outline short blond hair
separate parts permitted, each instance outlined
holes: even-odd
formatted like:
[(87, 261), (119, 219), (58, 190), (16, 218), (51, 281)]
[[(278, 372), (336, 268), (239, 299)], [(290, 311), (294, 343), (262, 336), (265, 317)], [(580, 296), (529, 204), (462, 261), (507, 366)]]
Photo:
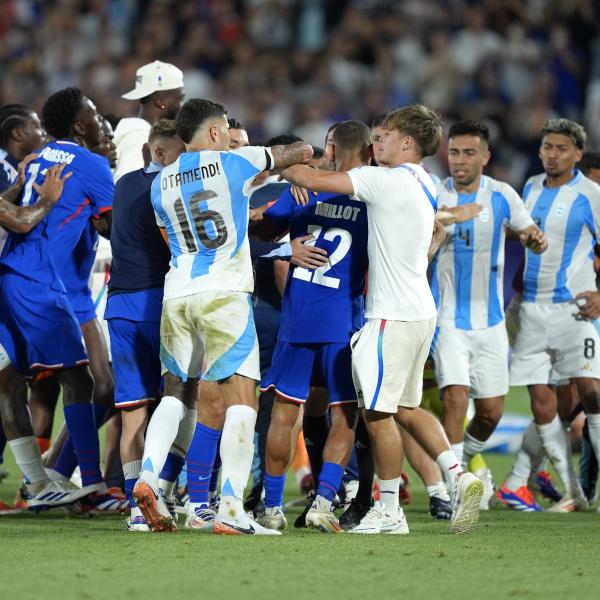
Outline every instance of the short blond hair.
[(163, 138), (172, 138), (177, 135), (176, 126), (175, 120), (167, 119), (161, 119), (151, 127), (149, 134), (148, 142), (149, 144), (153, 143), (156, 139)]
[(421, 151), (421, 156), (425, 157), (433, 155), (438, 151), (443, 137), (443, 123), (440, 114), (429, 108), (421, 104), (413, 104), (393, 111), (389, 114), (383, 124), (383, 127), (387, 129), (395, 129), (401, 133), (411, 136), (415, 141)]

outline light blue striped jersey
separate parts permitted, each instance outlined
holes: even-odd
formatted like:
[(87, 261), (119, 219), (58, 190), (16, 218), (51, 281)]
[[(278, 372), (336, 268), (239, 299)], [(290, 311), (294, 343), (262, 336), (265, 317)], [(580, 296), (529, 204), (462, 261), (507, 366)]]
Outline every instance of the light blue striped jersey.
[(509, 227), (518, 232), (533, 224), (520, 197), (514, 189), (507, 184), (482, 175), (479, 191), (471, 194), (458, 193), (454, 188), (452, 177), (445, 179), (438, 188), (438, 205), (450, 207), (471, 203), (481, 204), (483, 208), (478, 216), (467, 222), (446, 227), (446, 238), (432, 264), (431, 288), (438, 308), (438, 326), (448, 326), (467, 330), (491, 327), (504, 320), (503, 280), (504, 260), (505, 228)]
[(573, 177), (567, 184), (554, 188), (545, 187), (546, 174), (535, 175), (526, 182), (523, 193), (525, 204), (534, 221), (545, 234), (548, 240), (548, 250), (540, 255), (527, 250), (524, 277), (524, 301), (541, 303), (558, 303), (571, 301), (579, 292), (596, 290), (595, 275), (593, 265), (594, 251), (600, 224), (600, 187), (576, 169)]
[(151, 197), (158, 225), (166, 229), (172, 257), (169, 271), (165, 280), (165, 300), (194, 294), (200, 291), (214, 291), (218, 290), (251, 292), (253, 288), (253, 276), (247, 232), (249, 207), (247, 190), (257, 173), (271, 169), (274, 162), (270, 149), (262, 147), (245, 147), (230, 152), (206, 151), (183, 153), (174, 163), (164, 168), (152, 184)]

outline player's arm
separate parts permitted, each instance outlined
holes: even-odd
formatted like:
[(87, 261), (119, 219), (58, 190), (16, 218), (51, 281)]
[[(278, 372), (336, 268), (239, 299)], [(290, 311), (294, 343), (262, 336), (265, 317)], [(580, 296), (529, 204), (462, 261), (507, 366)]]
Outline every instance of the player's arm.
[(441, 221), (436, 220), (434, 224), (434, 229), (428, 252), (428, 259), (430, 263), (435, 256), (440, 247), (445, 240), (446, 234), (445, 228)]
[(42, 185), (32, 184), (40, 199), (33, 205), (25, 207), (17, 207), (0, 196), (0, 225), (9, 230), (18, 233), (28, 233), (47, 215), (60, 198), (66, 181), (71, 177), (72, 171), (61, 177), (66, 164), (52, 166), (48, 171)]
[(575, 301), (579, 309), (579, 316), (584, 319), (595, 320), (600, 318), (600, 291), (589, 291), (578, 294)]
[(354, 189), (352, 181), (350, 177), (347, 173), (330, 171), (315, 169), (302, 165), (298, 165), (287, 168), (280, 174), (289, 182), (303, 188), (318, 191), (336, 193), (350, 196), (354, 194)]
[(266, 242), (271, 241), (282, 235), (287, 230), (281, 228), (271, 219), (264, 217), (264, 214), (269, 207), (269, 203), (255, 209), (250, 208), (248, 230), (250, 235), (258, 239)]
[(441, 206), (436, 214), (436, 221), (439, 221), (442, 225), (446, 226), (458, 223), (462, 223), (472, 219), (480, 213), (483, 207), (479, 204), (475, 203), (471, 203), (453, 207)]
[(312, 146), (299, 141), (292, 144), (286, 145), (277, 145), (270, 148), (274, 163), (271, 169), (278, 170), (285, 169), (293, 165), (297, 165), (308, 162), (312, 158), (313, 152)]
[(548, 247), (548, 242), (543, 232), (534, 224), (533, 224), (517, 232), (518, 238), (522, 245), (538, 255), (546, 251)]
[(106, 239), (110, 239), (110, 235), (112, 227), (112, 210), (107, 210), (97, 217), (91, 219), (92, 225), (100, 235), (106, 238)]
[(9, 188), (2, 192), (2, 198), (8, 202), (13, 204), (17, 204), (20, 197), (21, 192), (26, 180), (26, 175), (25, 170), (28, 165), (40, 155), (36, 154), (28, 154), (18, 165), (18, 177), (14, 184)]

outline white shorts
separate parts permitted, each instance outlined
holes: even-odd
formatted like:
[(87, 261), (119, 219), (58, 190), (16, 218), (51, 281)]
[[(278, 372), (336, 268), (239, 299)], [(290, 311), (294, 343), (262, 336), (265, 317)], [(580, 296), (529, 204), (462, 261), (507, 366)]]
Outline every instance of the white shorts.
[(576, 320), (577, 306), (571, 303), (549, 304), (539, 304), (528, 302), (521, 302), (518, 318), (519, 325), (510, 368), (510, 382), (512, 386), (539, 384), (556, 384), (560, 381), (579, 377), (600, 378), (600, 350), (599, 321)]
[(204, 364), (205, 370), (202, 376), (202, 380), (213, 381), (224, 380), (236, 373), (260, 381), (259, 352), (250, 294), (243, 292), (215, 291), (206, 291), (183, 297), (164, 301), (163, 305), (160, 331), (161, 343), (160, 356), (164, 372), (168, 371), (185, 381), (189, 378), (199, 378)]
[(436, 318), (416, 322), (369, 319), (364, 327), (353, 335), (351, 342), (352, 354), (352, 375), (357, 394), (359, 407), (380, 412), (395, 413), (399, 407), (417, 408), (421, 402), (424, 365), (428, 355), (435, 328)]
[(492, 327), (475, 330), (466, 330), (443, 326), (438, 329), (432, 350), (436, 379), (440, 389), (452, 385), (470, 386), (472, 396), (477, 399), (507, 395), (509, 385), (508, 366), (508, 337), (504, 321)]

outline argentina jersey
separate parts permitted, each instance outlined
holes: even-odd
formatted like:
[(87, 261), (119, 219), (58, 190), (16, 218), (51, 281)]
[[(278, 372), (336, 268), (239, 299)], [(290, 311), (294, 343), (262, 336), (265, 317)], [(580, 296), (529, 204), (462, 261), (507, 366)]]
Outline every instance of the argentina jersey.
[(567, 184), (553, 188), (545, 187), (546, 174), (541, 174), (530, 178), (524, 187), (523, 196), (526, 207), (534, 221), (545, 234), (548, 240), (548, 250), (539, 256), (527, 249), (523, 282), (524, 286), (524, 301), (542, 303), (558, 303), (571, 301), (579, 292), (596, 290), (595, 275), (593, 266), (594, 252), (600, 221), (600, 187), (575, 169), (573, 178)]
[(365, 277), (368, 265), (368, 233), (367, 206), (346, 196), (320, 192), (316, 197), (312, 193), (308, 206), (298, 206), (288, 189), (265, 213), (264, 217), (271, 220), (282, 229), (289, 225), (291, 239), (312, 234), (314, 241), (306, 242), (327, 250), (329, 263), (314, 270), (295, 266), (290, 268), (283, 299), (281, 321), (278, 340), (291, 343), (348, 343), (352, 334), (364, 325), (364, 301)]
[(431, 288), (438, 310), (438, 326), (446, 326), (469, 330), (491, 327), (504, 320), (503, 286), (505, 227), (520, 231), (534, 224), (516, 191), (507, 184), (482, 175), (480, 188), (472, 194), (463, 194), (456, 191), (451, 177), (444, 180), (438, 188), (438, 204), (452, 207), (470, 203), (479, 203), (483, 208), (479, 215), (470, 221), (446, 227), (447, 236), (432, 264)]
[(245, 147), (230, 152), (208, 151), (184, 153), (173, 163), (165, 168), (152, 184), (151, 197), (158, 225), (166, 230), (172, 257), (169, 271), (165, 280), (165, 300), (187, 296), (202, 291), (230, 291), (251, 292), (253, 288), (253, 276), (247, 232), (249, 207), (248, 191), (252, 181), (259, 172), (271, 169), (274, 162), (270, 149), (262, 147)]

